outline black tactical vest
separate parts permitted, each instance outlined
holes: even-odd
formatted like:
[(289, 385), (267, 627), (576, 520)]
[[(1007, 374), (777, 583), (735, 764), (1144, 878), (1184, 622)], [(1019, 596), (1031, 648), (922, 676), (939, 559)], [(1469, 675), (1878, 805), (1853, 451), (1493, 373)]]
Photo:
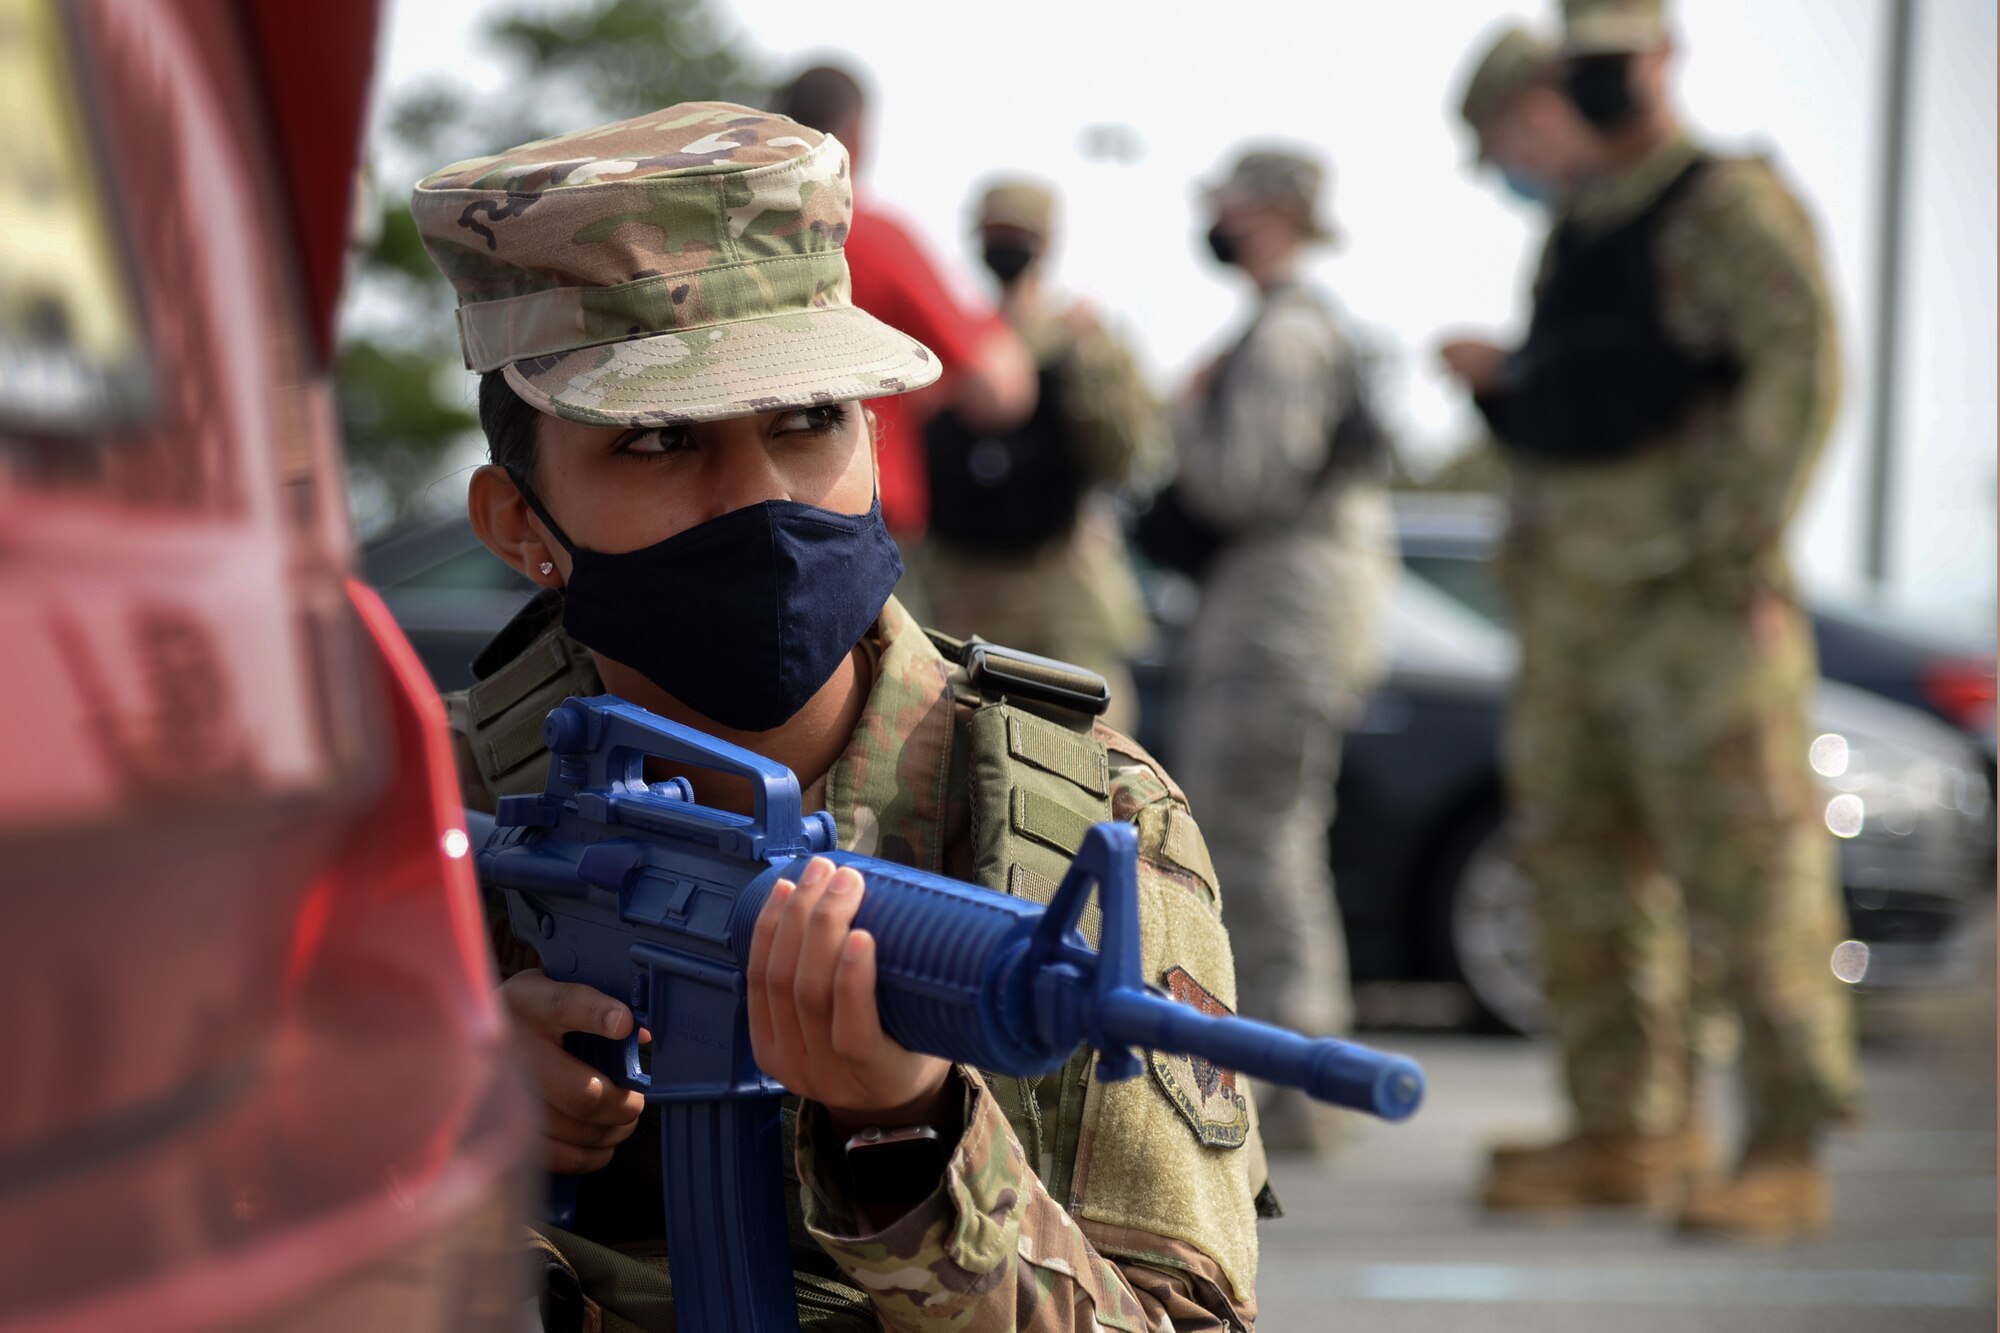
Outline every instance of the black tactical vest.
[(926, 424), (925, 437), (930, 495), (930, 536), (952, 549), (979, 554), (1015, 554), (1028, 552), (1074, 527), (1087, 484), (1063, 409), (1068, 373), (1066, 361), (1061, 358), (1040, 369), (1038, 403), (1030, 419), (1007, 433), (973, 431), (952, 411), (941, 412)]
[(1665, 325), (1656, 241), (1663, 218), (1713, 164), (1701, 154), (1635, 216), (1610, 230), (1592, 231), (1568, 220), (1556, 232), (1526, 342), (1506, 363), (1506, 387), (1477, 400), (1502, 442), (1518, 452), (1565, 461), (1604, 461), (1625, 457), (1675, 432), (1702, 400), (1728, 391), (1740, 377), (1740, 365), (1725, 352), (1699, 353), (1682, 345)]

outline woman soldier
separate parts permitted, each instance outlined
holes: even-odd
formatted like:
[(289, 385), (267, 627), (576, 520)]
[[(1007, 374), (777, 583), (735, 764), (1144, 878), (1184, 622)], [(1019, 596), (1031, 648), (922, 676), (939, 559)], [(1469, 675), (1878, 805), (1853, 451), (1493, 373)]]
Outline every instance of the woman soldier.
[[(541, 719), (562, 697), (609, 692), (782, 762), (798, 775), (809, 807), (833, 813), (843, 847), (1043, 899), (1093, 817), (1137, 823), (1148, 978), (1211, 1010), (1234, 1003), (1234, 976), (1208, 857), (1178, 791), (1147, 755), (1058, 688), (1032, 708), (982, 697), (980, 677), (946, 658), (890, 596), (902, 568), (878, 513), (871, 419), (860, 401), (922, 388), (940, 373), (929, 351), (850, 305), (844, 257), (853, 182), (839, 141), (767, 112), (716, 103), (684, 105), (447, 167), (417, 185), (411, 208), (431, 255), (457, 290), (459, 328), (493, 462), (475, 473), (468, 501), (473, 529), (495, 554), (545, 589), (474, 663), (479, 683), (450, 702), (468, 806), (542, 786)], [(797, 1096), (795, 1268), (807, 1326), (981, 1329), (1250, 1328), (1263, 1157), (1233, 1075), (1164, 1056), (1127, 1084), (1091, 1081), (1087, 1054), (1051, 1077), (1019, 1084), (906, 1051), (883, 1033), (875, 1007), (873, 940), (849, 927), (866, 885), (820, 859), (795, 884), (780, 884), (757, 923), (748, 997), (757, 1063)], [(656, 1134), (635, 1133), (643, 1103), (561, 1049), (570, 1031), (623, 1037), (633, 1018), (617, 1000), (529, 968), (499, 930), (504, 993), (529, 1083), (545, 1107), (540, 1157), (550, 1170), (584, 1175), (577, 1234), (545, 1230), (553, 1311), (578, 1289), (612, 1316), (654, 1324), (666, 1303)], [(935, 1157), (891, 1170), (859, 1147), (869, 1128), (933, 1127)], [(699, 800), (729, 806), (739, 794), (696, 781)]]

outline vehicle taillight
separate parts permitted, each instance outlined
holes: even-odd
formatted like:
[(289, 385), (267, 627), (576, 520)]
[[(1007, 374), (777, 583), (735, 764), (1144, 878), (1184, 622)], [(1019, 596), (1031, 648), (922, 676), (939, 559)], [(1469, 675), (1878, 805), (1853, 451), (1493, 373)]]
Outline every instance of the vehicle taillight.
[(1995, 720), (1996, 685), (1996, 666), (1994, 658), (1979, 659), (1948, 659), (1932, 664), (1924, 674), (1923, 687), (1925, 696), (1935, 708), (1966, 730), (1978, 731), (1992, 728)]
[[(420, 894), (448, 933), (451, 950), (446, 958), (426, 953), (430, 971), (448, 970), (452, 990), (464, 998), (466, 1034), (480, 1041), (498, 1038), (501, 1025), (492, 993), (495, 983), (464, 822), (458, 778), (441, 701), (423, 666), (378, 594), (358, 581), (348, 580), (348, 596), (386, 671), (395, 754), (384, 800), (377, 805), (378, 819), (366, 821), (367, 833), (349, 853), (361, 862), (348, 870), (355, 889), (385, 903), (402, 894)], [(325, 924), (304, 913), (300, 931), (324, 932)]]

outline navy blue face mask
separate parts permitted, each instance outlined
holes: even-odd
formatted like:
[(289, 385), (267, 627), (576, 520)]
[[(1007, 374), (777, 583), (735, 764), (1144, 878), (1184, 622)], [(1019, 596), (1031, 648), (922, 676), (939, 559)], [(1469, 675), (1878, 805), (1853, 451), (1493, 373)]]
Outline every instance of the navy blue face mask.
[(1529, 203), (1547, 207), (1556, 193), (1539, 178), (1524, 172), (1515, 171), (1502, 166), (1500, 170), (1503, 181), (1508, 191), (1517, 198)]
[(650, 546), (624, 553), (595, 552), (571, 540), (518, 475), (522, 496), (572, 556), (572, 569), (564, 593), (563, 627), (578, 641), (639, 673), (694, 711), (732, 730), (763, 732), (788, 721), (822, 688), (876, 620), (904, 570), (900, 556), (882, 521), (878, 498), (866, 514), (846, 515), (794, 501), (771, 500), (734, 510)]

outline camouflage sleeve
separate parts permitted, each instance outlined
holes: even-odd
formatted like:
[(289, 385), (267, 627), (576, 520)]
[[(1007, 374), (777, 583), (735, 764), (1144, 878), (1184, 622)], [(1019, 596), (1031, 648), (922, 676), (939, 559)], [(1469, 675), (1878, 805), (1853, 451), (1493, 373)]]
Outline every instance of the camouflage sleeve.
[(1085, 472), (1095, 480), (1112, 484), (1155, 476), (1163, 469), (1170, 446), (1162, 413), (1128, 348), (1107, 329), (1095, 325), (1077, 337), (1069, 350), (1070, 376), (1063, 398), (1064, 415), (1073, 427)]
[(1178, 454), (1178, 492), (1188, 509), (1227, 531), (1240, 532), (1292, 518), (1310, 498), (1330, 445), (1331, 426), (1343, 406), (1335, 372), (1342, 352), (1336, 331), (1320, 310), (1295, 299), (1265, 309), (1241, 346), (1219, 366), (1209, 393), (1174, 413), (1173, 432)]
[(1781, 546), (1829, 433), (1839, 396), (1839, 347), (1834, 310), (1811, 225), (1801, 205), (1763, 161), (1722, 163), (1661, 237), (1663, 278), (1686, 336), (1730, 353), (1742, 370), (1704, 486), (1692, 556), (1706, 566), (1737, 576), (1760, 569)]
[(1098, 1253), (1077, 1223), (1047, 1193), (976, 1070), (959, 1068), (966, 1090), (965, 1129), (937, 1191), (888, 1228), (869, 1234), (839, 1190), (816, 1105), (804, 1105), (797, 1140), (799, 1176), (806, 1184), (806, 1222), (815, 1240), (870, 1297), (886, 1331), (996, 1333), (1006, 1330), (1082, 1333), (1108, 1328), (1143, 1333), (1164, 1327), (1179, 1330), (1222, 1330), (1229, 1327), (1196, 1302), (1189, 1279), (1163, 1269), (1134, 1264), (1129, 1273)]

